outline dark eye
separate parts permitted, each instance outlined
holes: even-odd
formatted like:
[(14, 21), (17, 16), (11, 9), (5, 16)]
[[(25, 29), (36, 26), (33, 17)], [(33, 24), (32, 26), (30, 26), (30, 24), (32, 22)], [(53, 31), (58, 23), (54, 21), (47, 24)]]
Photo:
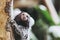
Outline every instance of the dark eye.
[(22, 15), (24, 15), (23, 13)]
[(26, 17), (28, 17), (27, 15)]

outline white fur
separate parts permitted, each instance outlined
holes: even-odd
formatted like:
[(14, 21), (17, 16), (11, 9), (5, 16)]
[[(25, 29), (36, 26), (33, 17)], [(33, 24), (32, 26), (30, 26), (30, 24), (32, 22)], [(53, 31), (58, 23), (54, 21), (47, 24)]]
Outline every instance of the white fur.
[[(23, 12), (29, 16), (29, 20), (28, 18), (29, 22), (29, 28), (27, 29), (26, 30), (23, 26), (19, 25), (15, 22), (13, 25), (15, 25), (16, 29), (19, 31), (22, 38), (22, 39), (21, 40), (25, 40), (26, 39), (23, 39), (24, 38), (24, 35), (28, 34), (28, 38), (26, 40), (31, 40), (30, 39), (29, 35), (30, 37), (30, 33), (31, 29), (35, 22), (33, 18), (26, 12)], [(14, 12), (13, 19), (20, 13), (22, 12), (18, 9), (14, 9)], [(18, 33), (17, 30), (16, 32)], [(23, 33), (22, 34), (22, 32), (23, 32)]]
[(13, 10), (12, 19), (14, 19), (17, 15), (21, 13), (21, 10), (17, 8)]

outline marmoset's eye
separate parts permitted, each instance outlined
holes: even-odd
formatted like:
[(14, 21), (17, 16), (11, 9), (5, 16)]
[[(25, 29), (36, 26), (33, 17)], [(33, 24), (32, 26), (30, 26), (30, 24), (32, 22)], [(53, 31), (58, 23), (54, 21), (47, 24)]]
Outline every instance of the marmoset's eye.
[(27, 15), (26, 17), (28, 17)]
[(24, 15), (23, 13), (22, 15)]

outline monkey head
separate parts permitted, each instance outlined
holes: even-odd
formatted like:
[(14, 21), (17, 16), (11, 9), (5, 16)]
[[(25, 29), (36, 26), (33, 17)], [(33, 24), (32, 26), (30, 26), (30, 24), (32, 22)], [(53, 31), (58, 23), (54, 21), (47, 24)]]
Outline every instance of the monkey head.
[(29, 28), (29, 20), (30, 22), (29, 18), (30, 20), (30, 15), (26, 12), (22, 12), (16, 16), (14, 20), (15, 20), (18, 25), (22, 25), (26, 27), (27, 25)]
[(35, 22), (33, 18), (26, 12), (23, 12), (19, 9), (17, 8), (13, 10), (13, 14), (14, 13), (12, 17), (11, 18), (16, 21), (17, 24), (19, 25), (28, 26), (32, 27), (33, 26)]
[(21, 20), (23, 21), (27, 21), (29, 19), (30, 15), (26, 12), (22, 12), (20, 15)]

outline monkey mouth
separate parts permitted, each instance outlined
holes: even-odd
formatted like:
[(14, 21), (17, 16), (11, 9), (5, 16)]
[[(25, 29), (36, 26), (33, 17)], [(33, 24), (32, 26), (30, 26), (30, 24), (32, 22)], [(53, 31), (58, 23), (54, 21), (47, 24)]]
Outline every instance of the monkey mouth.
[(26, 21), (28, 19), (24, 17), (23, 20)]

